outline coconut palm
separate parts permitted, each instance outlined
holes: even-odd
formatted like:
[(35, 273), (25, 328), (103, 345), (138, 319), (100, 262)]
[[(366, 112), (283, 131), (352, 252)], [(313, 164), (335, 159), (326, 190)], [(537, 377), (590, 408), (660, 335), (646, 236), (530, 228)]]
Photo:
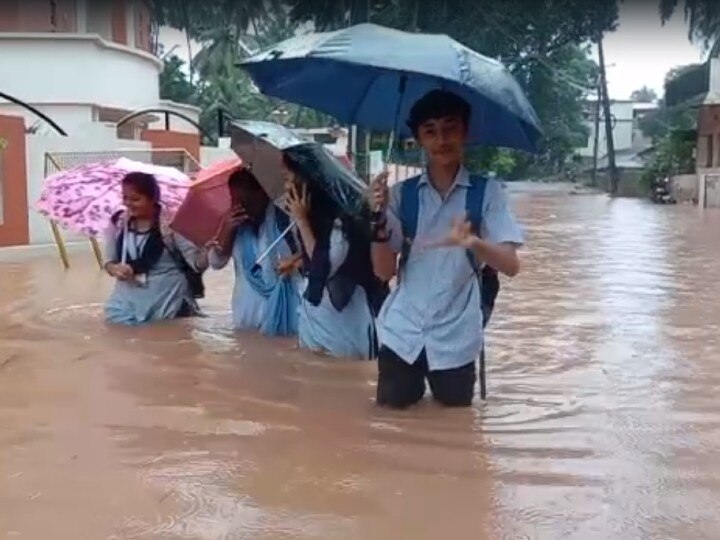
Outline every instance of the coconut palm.
[[(712, 56), (720, 55), (720, 2), (716, 0), (685, 0), (684, 7), (684, 14), (689, 26), (689, 39), (702, 42)], [(680, 0), (660, 0), (659, 9), (661, 18), (664, 23), (673, 16), (680, 4)]]

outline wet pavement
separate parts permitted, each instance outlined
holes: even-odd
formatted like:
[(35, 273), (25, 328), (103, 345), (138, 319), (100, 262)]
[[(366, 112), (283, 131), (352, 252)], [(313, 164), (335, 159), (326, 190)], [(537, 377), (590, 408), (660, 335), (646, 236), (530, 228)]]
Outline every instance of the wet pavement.
[(545, 539), (716, 539), (720, 528), (720, 307), (720, 213), (689, 207), (660, 207), (641, 201), (568, 194), (557, 188), (512, 186), (514, 204), (528, 234), (522, 275), (504, 283), (489, 333), (489, 400), (465, 411), (443, 410), (429, 402), (407, 412), (387, 412), (374, 407), (374, 364), (336, 360), (299, 352), (290, 341), (273, 341), (251, 334), (233, 335), (229, 328), (230, 272), (208, 275), (207, 319), (136, 329), (107, 328), (102, 321), (102, 303), (112, 284), (95, 266), (89, 246), (73, 253), (71, 270), (63, 272), (55, 255), (20, 257), (16, 253), (0, 255), (0, 538), (41, 539), (396, 539), (400, 538)]

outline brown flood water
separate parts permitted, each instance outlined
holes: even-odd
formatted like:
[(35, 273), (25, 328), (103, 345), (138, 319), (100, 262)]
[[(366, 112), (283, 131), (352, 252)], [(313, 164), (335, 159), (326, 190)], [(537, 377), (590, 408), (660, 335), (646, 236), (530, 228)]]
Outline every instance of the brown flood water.
[(720, 214), (689, 207), (658, 207), (639, 201), (568, 195), (526, 187), (512, 197), (529, 234), (523, 275), (504, 285), (489, 335), (489, 401), (468, 411), (447, 411), (428, 403), (406, 413), (386, 412), (373, 407), (374, 365), (315, 357), (295, 350), (290, 342), (272, 342), (254, 335), (233, 336), (228, 327), (229, 273), (210, 275), (207, 319), (135, 330), (106, 328), (101, 319), (101, 305), (112, 283), (95, 268), (88, 249), (73, 255), (73, 268), (65, 274), (54, 255), (0, 265), (0, 538), (41, 539), (462, 539), (715, 539), (720, 537), (720, 318)]

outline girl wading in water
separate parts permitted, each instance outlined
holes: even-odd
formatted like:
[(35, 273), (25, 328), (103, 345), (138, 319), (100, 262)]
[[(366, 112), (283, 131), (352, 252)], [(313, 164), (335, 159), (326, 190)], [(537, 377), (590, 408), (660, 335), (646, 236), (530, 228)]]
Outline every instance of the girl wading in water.
[(128, 174), (122, 181), (123, 202), (127, 210), (114, 214), (105, 236), (105, 271), (116, 280), (115, 287), (104, 309), (108, 323), (134, 325), (175, 318), (199, 315), (200, 311), (195, 298), (202, 296), (200, 273), (208, 267), (206, 252), (170, 230), (161, 219), (160, 188), (153, 175), (137, 172)]
[(297, 335), (298, 312), (297, 271), (300, 259), (292, 254), (291, 237), (280, 243), (259, 264), (255, 264), (257, 257), (269, 247), (289, 224), (289, 219), (283, 211), (274, 206), (254, 175), (248, 169), (239, 169), (230, 176), (228, 184), (230, 198), (232, 202), (231, 211), (222, 225), (217, 241), (211, 243), (210, 262), (213, 269), (220, 270), (232, 259), (234, 263), (235, 283), (232, 298), (233, 327), (238, 330), (258, 330), (267, 335)]
[(377, 357), (374, 316), (384, 298), (386, 287), (373, 274), (370, 253), (370, 238), (352, 218), (344, 215), (336, 203), (324, 191), (302, 177), (301, 167), (285, 154), (282, 168), (286, 184), (286, 201), (287, 211), (297, 225), (297, 239), (302, 255), (302, 295), (299, 318), (299, 341), (301, 347), (334, 356), (368, 359)]

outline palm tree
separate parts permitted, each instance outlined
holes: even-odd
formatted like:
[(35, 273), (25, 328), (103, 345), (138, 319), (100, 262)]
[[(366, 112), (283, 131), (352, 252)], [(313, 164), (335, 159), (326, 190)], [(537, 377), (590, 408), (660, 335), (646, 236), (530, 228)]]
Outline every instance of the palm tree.
[[(720, 52), (720, 2), (716, 0), (685, 0), (684, 14), (689, 26), (689, 39), (701, 41), (708, 50), (711, 56), (717, 56)], [(661, 18), (664, 23), (672, 17), (680, 4), (680, 0), (660, 0), (659, 9)]]

